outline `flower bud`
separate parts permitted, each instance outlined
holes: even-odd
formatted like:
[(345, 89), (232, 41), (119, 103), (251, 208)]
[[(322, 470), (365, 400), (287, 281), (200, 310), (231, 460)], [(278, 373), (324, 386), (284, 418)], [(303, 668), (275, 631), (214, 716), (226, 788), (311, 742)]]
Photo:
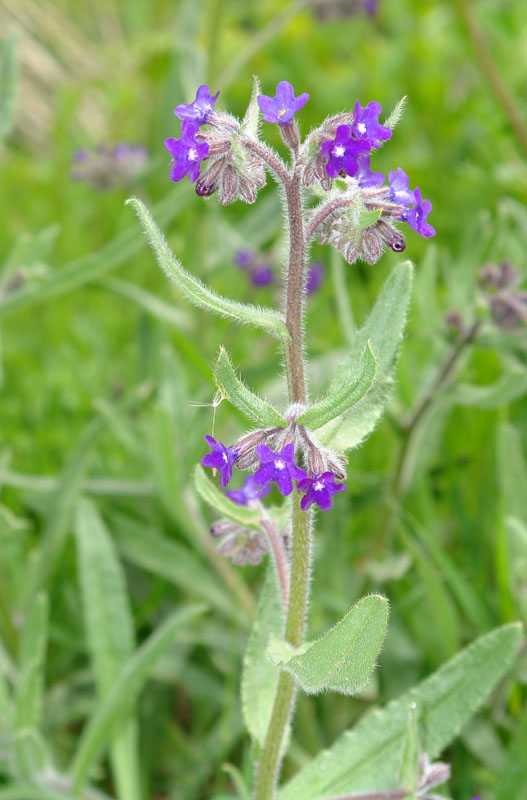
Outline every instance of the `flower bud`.
[(288, 124), (279, 126), (282, 139), (288, 148), (293, 150), (297, 150), (300, 144), (300, 135), (298, 127), (294, 119)]

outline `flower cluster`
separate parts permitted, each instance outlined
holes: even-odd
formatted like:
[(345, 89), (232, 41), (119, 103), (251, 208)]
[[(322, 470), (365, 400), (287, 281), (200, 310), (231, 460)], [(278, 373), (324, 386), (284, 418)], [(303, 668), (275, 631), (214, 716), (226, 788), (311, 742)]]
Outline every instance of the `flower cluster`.
[(196, 182), (200, 174), (201, 162), (206, 159), (209, 153), (209, 145), (198, 137), (199, 128), (207, 122), (218, 96), (219, 92), (211, 96), (208, 86), (203, 85), (198, 88), (195, 100), (189, 104), (182, 103), (177, 106), (173, 113), (182, 121), (181, 137), (178, 139), (170, 137), (165, 140), (165, 147), (172, 157), (171, 162), (170, 177), (172, 181), (177, 182), (183, 179), (187, 174), (192, 184)]
[(141, 174), (147, 166), (149, 157), (148, 152), (144, 146), (136, 144), (121, 143), (111, 147), (102, 144), (93, 150), (79, 149), (74, 155), (74, 163), (71, 169), (71, 177), (75, 180), (88, 182), (94, 189), (101, 191), (110, 190), (126, 184)]
[[(289, 496), (292, 492), (296, 481), (298, 491), (304, 495), (301, 501), (301, 510), (307, 510), (315, 503), (323, 511), (329, 511), (333, 505), (333, 496), (345, 490), (347, 485), (336, 482), (336, 478), (342, 476), (338, 467), (338, 475), (333, 471), (323, 470), (325, 463), (319, 450), (314, 460), (312, 454), (308, 461), (310, 468), (310, 475), (295, 463), (295, 442), (288, 442), (282, 449), (274, 450), (266, 444), (256, 444), (252, 449), (260, 464), (255, 472), (246, 478), (240, 490), (227, 490), (226, 495), (235, 503), (242, 506), (253, 505), (270, 492), (271, 484), (275, 484), (282, 496)], [(232, 467), (239, 458), (239, 449), (235, 447), (227, 447), (210, 436), (204, 436), (211, 451), (202, 458), (201, 463), (205, 466), (218, 471), (220, 475), (220, 485), (225, 488), (232, 476)]]

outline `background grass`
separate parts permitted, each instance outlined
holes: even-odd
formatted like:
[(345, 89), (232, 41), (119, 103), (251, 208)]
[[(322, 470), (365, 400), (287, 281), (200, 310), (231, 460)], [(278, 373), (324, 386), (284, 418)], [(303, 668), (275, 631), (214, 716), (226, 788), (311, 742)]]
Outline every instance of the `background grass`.
[[(525, 174), (521, 146), (477, 62), (456, 2), (383, 1), (374, 20), (362, 14), (321, 23), (309, 2), (146, 2), (1, 1), (1, 34), (15, 29), (18, 45), (18, 76), (13, 128), (0, 156), (2, 187), (0, 245), (4, 265), (0, 311), (0, 664), (4, 675), (0, 697), (0, 779), (6, 788), (25, 778), (13, 744), (10, 694), (20, 692), (24, 650), (20, 639), (39, 591), (49, 598), (49, 629), (41, 703), (33, 715), (55, 767), (66, 774), (88, 718), (107, 689), (92, 642), (99, 629), (89, 597), (102, 597), (101, 620), (117, 609), (116, 636), (106, 632), (116, 671), (174, 609), (204, 604), (174, 635), (129, 717), (127, 736), (139, 740), (136, 787), (119, 780), (129, 772), (125, 756), (104, 752), (89, 772), (92, 784), (119, 798), (186, 799), (233, 797), (233, 779), (220, 766), (231, 761), (248, 780), (252, 765), (238, 698), (241, 657), (263, 568), (237, 568), (216, 556), (207, 529), (213, 518), (194, 496), (190, 477), (213, 425), (211, 359), (223, 343), (250, 384), (264, 393), (276, 394), (279, 353), (270, 338), (188, 308), (159, 272), (125, 198), (134, 191), (153, 207), (182, 263), (218, 291), (244, 301), (277, 303), (277, 287), (255, 290), (232, 264), (234, 250), (247, 243), (279, 263), (281, 227), (279, 200), (269, 185), (253, 207), (200, 200), (188, 183), (169, 184), (164, 138), (179, 135), (173, 108), (204, 82), (221, 91), (219, 106), (241, 116), (249, 99), (252, 73), (259, 74), (266, 94), (283, 78), (311, 96), (300, 117), (304, 132), (330, 114), (376, 98), (386, 113), (407, 93), (408, 108), (392, 139), (375, 157), (375, 169), (387, 172), (401, 165), (432, 202), (437, 238), (428, 243), (409, 231), (406, 254), (416, 263), (416, 290), (389, 413), (372, 437), (350, 457), (348, 491), (318, 523), (310, 634), (322, 632), (365, 591), (382, 590), (391, 600), (390, 632), (373, 682), (359, 698), (301, 697), (286, 777), (353, 723), (370, 705), (394, 697), (485, 630), (526, 615), (525, 541), (510, 529), (510, 516), (525, 521), (525, 335), (499, 332), (489, 318), (476, 278), (481, 264), (508, 259), (525, 271)], [(526, 736), (525, 667), (520, 664), (445, 756), (453, 765), (451, 796), (463, 800), (478, 793), (486, 800), (520, 800), (522, 780), (518, 764)], [(316, 246), (312, 256), (327, 263), (325, 287), (309, 300), (307, 338), (315, 393), (331, 373), (350, 326), (337, 302), (342, 264), (328, 249)], [(525, 12), (518, 1), (481, 0), (473, 5), (497, 69), (513, 97), (525, 97)], [(122, 141), (146, 144), (151, 154), (148, 171), (136, 184), (101, 194), (68, 176), (76, 148)], [(420, 399), (453, 344), (443, 314), (455, 307), (467, 322), (482, 317), (481, 335), (459, 360), (456, 380), (434, 399), (405, 452), (403, 485), (396, 486), (403, 439), (399, 424)], [(352, 319), (361, 323), (398, 256), (389, 252), (374, 268), (361, 263), (344, 269)], [(104, 527), (92, 577), (84, 574), (82, 507)], [(216, 432), (230, 443), (243, 432), (243, 420), (223, 403), (216, 411)], [(112, 563), (106, 583), (90, 596), (99, 564)], [(276, 131), (267, 126), (264, 134), (277, 144)]]

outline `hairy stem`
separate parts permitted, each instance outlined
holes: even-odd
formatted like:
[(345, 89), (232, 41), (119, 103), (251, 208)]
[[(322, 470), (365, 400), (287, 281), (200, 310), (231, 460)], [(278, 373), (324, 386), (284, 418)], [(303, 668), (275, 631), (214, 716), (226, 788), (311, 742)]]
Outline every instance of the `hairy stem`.
[(306, 242), (310, 242), (315, 236), (319, 227), (338, 209), (345, 208), (353, 204), (355, 196), (347, 192), (340, 196), (333, 198), (329, 201), (320, 205), (315, 211), (307, 227), (306, 234)]
[(289, 183), (290, 177), (289, 173), (285, 164), (281, 158), (264, 144), (248, 136), (241, 137), (241, 143), (245, 148), (253, 153), (263, 160), (274, 174), (280, 183), (285, 184)]
[[(292, 338), (285, 345), (286, 374), (290, 401), (296, 403), (306, 403), (307, 395), (304, 374), (302, 324), (304, 301), (304, 275), (305, 253), (302, 203), (299, 170), (295, 167), (292, 174), (284, 183), (290, 234), (289, 251), (289, 264), (285, 303), (286, 309), (286, 323)], [(289, 602), (286, 623), (285, 638), (295, 647), (303, 642), (308, 601), (311, 551), (311, 514), (300, 509), (300, 495), (295, 490), (292, 495), (292, 552), (290, 572)], [(282, 671), (280, 675), (266, 738), (257, 770), (254, 800), (270, 800), (274, 797), (283, 753), (284, 739), (293, 710), (295, 697), (295, 683), (293, 677)]]
[(262, 519), (261, 524), (266, 533), (275, 565), (281, 592), (284, 610), (287, 613), (289, 601), (289, 572), (286, 553), (282, 537), (277, 527), (271, 519)]

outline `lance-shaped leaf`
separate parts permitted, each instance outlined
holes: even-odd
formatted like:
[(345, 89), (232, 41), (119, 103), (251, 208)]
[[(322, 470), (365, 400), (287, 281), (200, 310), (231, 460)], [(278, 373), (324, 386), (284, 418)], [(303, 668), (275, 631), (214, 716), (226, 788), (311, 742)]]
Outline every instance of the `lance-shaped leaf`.
[(393, 368), (404, 329), (410, 300), (412, 277), (412, 264), (406, 261), (394, 268), (382, 289), (366, 323), (356, 335), (349, 357), (340, 366), (336, 376), (330, 387), (329, 393), (340, 384), (343, 376), (353, 368), (369, 341), (377, 363), (375, 376), (368, 393), (347, 412), (323, 426), (320, 430), (317, 438), (321, 444), (339, 451), (343, 451), (358, 446), (375, 427), (389, 399), (391, 393)]
[(224, 517), (233, 521), (244, 527), (253, 529), (260, 530), (261, 513), (257, 510), (244, 507), (236, 504), (223, 494), (209, 478), (206, 474), (202, 466), (198, 464), (195, 470), (195, 486), (200, 496), (213, 508)]
[(283, 635), (284, 617), (280, 593), (275, 576), (272, 569), (268, 569), (244, 657), (241, 687), (242, 708), (247, 727), (252, 737), (262, 746), (266, 735), (279, 677), (279, 671), (266, 656), (266, 651), (271, 635), (279, 636)]
[(250, 101), (244, 117), (241, 124), (241, 128), (243, 133), (253, 138), (257, 138), (260, 115), (260, 110), (257, 102), (257, 98), (260, 93), (260, 85), (258, 77), (253, 74), (253, 86)]
[(20, 669), (16, 692), (14, 736), (13, 745), (15, 774), (22, 778), (32, 778), (45, 768), (47, 759), (46, 747), (39, 730), (42, 708), (42, 699), (44, 679), (44, 663), (48, 630), (48, 603), (46, 595), (41, 594), (36, 597), (24, 626), (20, 650)]
[(278, 794), (278, 800), (321, 800), (351, 793), (395, 789), (400, 788), (399, 777), (402, 751), (408, 724), (408, 706), (415, 702), (422, 750), (433, 760), (455, 738), (463, 726), (480, 706), (498, 681), (512, 664), (521, 638), (522, 626), (514, 623), (497, 629), (481, 637), (417, 686), (390, 703), (384, 709), (366, 714), (353, 729), (340, 736), (330, 749), (321, 753), (294, 777)]
[(221, 395), (229, 400), (232, 404), (238, 408), (251, 420), (261, 427), (286, 427), (286, 422), (278, 412), (268, 403), (250, 390), (238, 377), (233, 367), (228, 354), (224, 348), (220, 347), (219, 353), (214, 366), (214, 378)]
[(388, 616), (388, 600), (380, 595), (371, 595), (360, 600), (341, 621), (316, 641), (295, 648), (287, 642), (279, 640), (276, 636), (272, 637), (268, 650), (268, 654), (272, 662), (289, 672), (296, 678), (303, 690), (309, 693), (316, 693), (326, 689), (330, 689), (343, 694), (355, 694), (365, 685), (374, 667), (385, 636)]
[(341, 376), (338, 383), (326, 397), (313, 405), (298, 418), (298, 422), (305, 425), (312, 430), (316, 430), (345, 412), (362, 399), (372, 384), (375, 375), (376, 361), (369, 342), (355, 371)]
[(218, 314), (235, 320), (241, 323), (250, 324), (264, 329), (281, 339), (290, 339), (289, 332), (282, 314), (271, 309), (266, 309), (246, 304), (242, 304), (220, 295), (210, 289), (200, 280), (186, 271), (172, 253), (164, 237), (146, 207), (138, 198), (133, 197), (125, 202), (134, 207), (161, 268), (170, 279), (174, 281), (182, 292), (191, 302), (200, 307)]

